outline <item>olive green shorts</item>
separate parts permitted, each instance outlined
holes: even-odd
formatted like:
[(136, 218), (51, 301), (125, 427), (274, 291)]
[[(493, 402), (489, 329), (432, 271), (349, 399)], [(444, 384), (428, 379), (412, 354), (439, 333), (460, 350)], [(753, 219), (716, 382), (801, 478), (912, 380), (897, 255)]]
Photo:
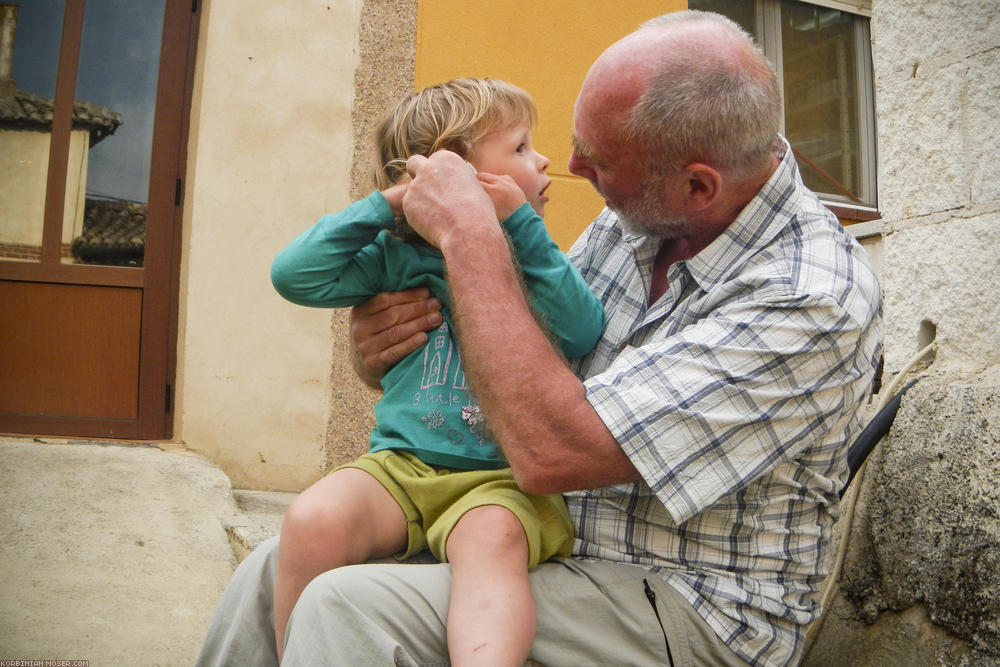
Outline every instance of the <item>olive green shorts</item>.
[(528, 567), (533, 568), (539, 563), (555, 556), (570, 556), (572, 544), (572, 527), (561, 495), (534, 496), (526, 494), (517, 487), (510, 468), (495, 470), (454, 470), (426, 464), (409, 452), (388, 450), (364, 454), (354, 462), (341, 466), (360, 469), (370, 474), (383, 485), (401, 507), (407, 519), (408, 541), (406, 548), (395, 556), (398, 560), (408, 559), (427, 548), (439, 562), (446, 562), (446, 542), (452, 530), (466, 511), (482, 506), (497, 505), (506, 508), (518, 518), (525, 532), (529, 552)]

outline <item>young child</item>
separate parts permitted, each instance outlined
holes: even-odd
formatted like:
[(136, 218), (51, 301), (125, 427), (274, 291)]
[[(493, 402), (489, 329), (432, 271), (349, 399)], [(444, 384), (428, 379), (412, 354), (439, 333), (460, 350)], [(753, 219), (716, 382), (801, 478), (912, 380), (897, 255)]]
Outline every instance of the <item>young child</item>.
[(602, 306), (549, 236), (541, 219), (546, 198), (548, 159), (533, 150), (530, 134), (537, 112), (529, 95), (502, 80), (455, 79), (410, 95), (393, 108), (378, 127), (376, 183), (380, 190), (335, 215), (326, 215), (279, 254), (272, 268), (272, 280), (279, 294), (297, 304), (318, 307), (350, 307), (379, 293), (427, 285), (443, 304), (444, 324), (429, 334), (427, 343), (391, 369), (385, 376), (369, 453), (331, 473), (298, 496), (283, 519), (276, 576), (274, 620), (279, 657), (282, 653), (287, 621), (299, 594), (314, 577), (333, 568), (394, 554), (400, 561), (426, 549), (452, 568), (452, 592), (447, 624), (448, 648), (452, 664), (524, 664), (535, 633), (535, 612), (527, 570), (554, 555), (569, 556), (573, 533), (561, 496), (532, 497), (520, 491), (467, 386), (452, 331), (443, 257), (405, 226), (401, 204), (406, 185), (405, 161), (409, 156), (450, 149), (469, 161), (492, 200), (520, 263), (528, 293), (539, 318), (567, 357), (582, 356), (595, 344), (605, 325)]

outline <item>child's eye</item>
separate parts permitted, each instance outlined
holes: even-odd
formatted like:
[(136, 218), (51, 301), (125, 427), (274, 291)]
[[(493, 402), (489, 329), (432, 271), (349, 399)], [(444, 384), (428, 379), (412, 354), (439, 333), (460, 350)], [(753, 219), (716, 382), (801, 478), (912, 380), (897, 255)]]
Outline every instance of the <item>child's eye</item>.
[(526, 148), (526, 143), (522, 143), (517, 146), (516, 151), (518, 153), (523, 153)]

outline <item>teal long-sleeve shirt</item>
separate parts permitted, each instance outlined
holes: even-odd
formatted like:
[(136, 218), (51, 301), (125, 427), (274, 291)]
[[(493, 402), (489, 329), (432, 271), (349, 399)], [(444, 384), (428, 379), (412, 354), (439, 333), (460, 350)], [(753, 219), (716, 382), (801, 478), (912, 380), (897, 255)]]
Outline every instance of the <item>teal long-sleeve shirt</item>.
[[(410, 451), (426, 463), (459, 469), (488, 469), (506, 467), (506, 460), (489, 434), (465, 377), (451, 324), (449, 295), (444, 275), (444, 257), (435, 249), (398, 240), (392, 232), (395, 226), (393, 212), (379, 191), (335, 214), (326, 215), (278, 254), (271, 268), (272, 283), (281, 296), (296, 304), (314, 307), (346, 307), (356, 305), (381, 292), (425, 286), (444, 304), (445, 323), (429, 334), (427, 343), (393, 367), (382, 380), (384, 394), (375, 407), (376, 425), (370, 440), (370, 451), (393, 449)], [(604, 310), (576, 269), (550, 237), (541, 219), (526, 203), (503, 222), (517, 256), (534, 309), (566, 357), (575, 358), (589, 352), (604, 330)]]

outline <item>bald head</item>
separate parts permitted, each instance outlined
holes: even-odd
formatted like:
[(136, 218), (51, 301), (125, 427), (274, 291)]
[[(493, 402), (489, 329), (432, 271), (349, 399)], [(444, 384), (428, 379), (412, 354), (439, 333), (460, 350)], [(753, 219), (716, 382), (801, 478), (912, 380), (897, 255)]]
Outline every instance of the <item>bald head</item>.
[(740, 177), (764, 168), (769, 163), (780, 125), (781, 109), (780, 92), (773, 69), (747, 34), (729, 19), (709, 12), (683, 11), (662, 16), (647, 22), (608, 48), (595, 62), (584, 81), (578, 104), (593, 109), (606, 108), (617, 116), (623, 143), (641, 146), (650, 168), (673, 169), (694, 161), (707, 162)]

